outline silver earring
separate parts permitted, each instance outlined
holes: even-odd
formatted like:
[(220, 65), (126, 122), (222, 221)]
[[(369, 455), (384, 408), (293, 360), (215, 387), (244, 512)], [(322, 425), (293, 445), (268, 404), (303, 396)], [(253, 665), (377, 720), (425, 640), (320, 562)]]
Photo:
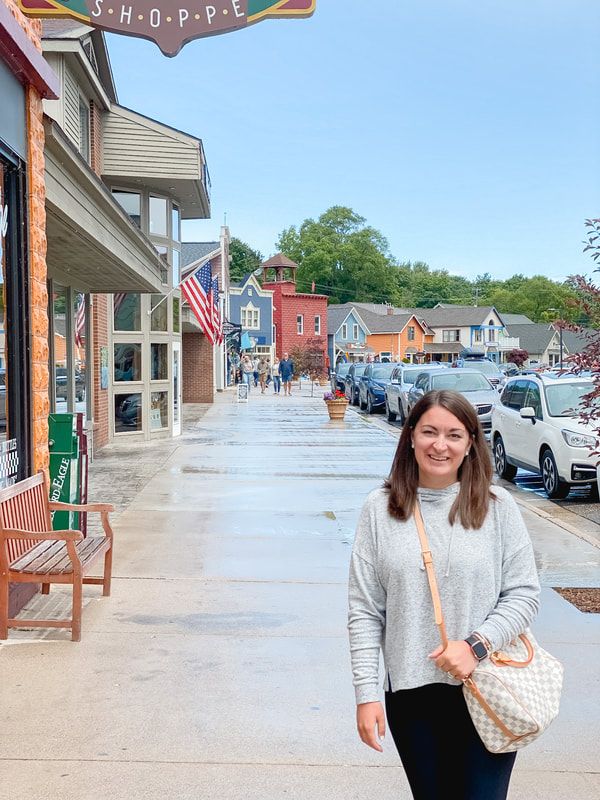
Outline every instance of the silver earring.
[(467, 450), (465, 454), (465, 456), (468, 456), (470, 451), (471, 450)]
[(411, 448), (414, 449), (414, 443), (411, 442)]

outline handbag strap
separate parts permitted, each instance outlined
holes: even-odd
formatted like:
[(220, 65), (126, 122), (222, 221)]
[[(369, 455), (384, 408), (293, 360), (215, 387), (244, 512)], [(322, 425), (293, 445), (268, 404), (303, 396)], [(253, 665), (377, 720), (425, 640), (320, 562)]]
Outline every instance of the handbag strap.
[(438, 627), (441, 642), (444, 649), (447, 647), (448, 641), (438, 588), (431, 550), (430, 550), (419, 502), (416, 499), (414, 507), (414, 517), (420, 542), (422, 559), (426, 571), (433, 604), (435, 622)]

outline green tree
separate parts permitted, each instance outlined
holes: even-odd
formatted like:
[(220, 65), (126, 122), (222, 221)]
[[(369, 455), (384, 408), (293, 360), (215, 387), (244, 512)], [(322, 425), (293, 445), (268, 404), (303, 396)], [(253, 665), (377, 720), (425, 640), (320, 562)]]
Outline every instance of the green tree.
[(230, 265), (230, 281), (235, 282), (241, 280), (244, 276), (256, 270), (260, 267), (264, 260), (262, 254), (258, 251), (252, 249), (249, 245), (237, 238), (233, 237), (230, 241), (229, 250), (231, 260)]
[(281, 233), (277, 243), (278, 249), (298, 264), (297, 287), (299, 292), (310, 292), (313, 281), (318, 292), (329, 295), (331, 303), (356, 302), (394, 302), (397, 294), (393, 262), (386, 239), (380, 232), (366, 224), (366, 220), (348, 207), (334, 206), (322, 214), (317, 220), (307, 218), (298, 228), (291, 226)]

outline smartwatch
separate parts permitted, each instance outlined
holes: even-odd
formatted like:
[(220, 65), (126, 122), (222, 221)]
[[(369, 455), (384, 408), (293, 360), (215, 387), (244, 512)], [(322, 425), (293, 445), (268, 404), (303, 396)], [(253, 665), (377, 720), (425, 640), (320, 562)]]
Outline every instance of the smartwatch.
[(489, 654), (488, 649), (482, 638), (478, 634), (473, 634), (464, 639), (470, 647), (473, 655), (480, 662), (486, 658)]

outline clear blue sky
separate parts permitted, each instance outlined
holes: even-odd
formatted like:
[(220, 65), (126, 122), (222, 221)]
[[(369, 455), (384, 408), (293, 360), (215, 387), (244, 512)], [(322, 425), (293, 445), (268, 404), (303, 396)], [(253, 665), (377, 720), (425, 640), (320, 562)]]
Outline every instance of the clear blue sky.
[(380, 0), (376, 17), (365, 0), (318, 0), (315, 15), (310, 20), (269, 20), (242, 31), (190, 42), (174, 59), (164, 57), (153, 43), (122, 36), (107, 36), (120, 103), (203, 139), (212, 179), (212, 220), (184, 224), (184, 240), (216, 240), (226, 211), (230, 232), (268, 256), (275, 252), (278, 234), (286, 227), (318, 215), (332, 205), (350, 206), (387, 237), (391, 251), (398, 260), (420, 260), (470, 278), (486, 271), (501, 279), (518, 272), (560, 279), (575, 272), (592, 273), (592, 260), (581, 252), (585, 217), (600, 217), (600, 2), (589, 0)]

